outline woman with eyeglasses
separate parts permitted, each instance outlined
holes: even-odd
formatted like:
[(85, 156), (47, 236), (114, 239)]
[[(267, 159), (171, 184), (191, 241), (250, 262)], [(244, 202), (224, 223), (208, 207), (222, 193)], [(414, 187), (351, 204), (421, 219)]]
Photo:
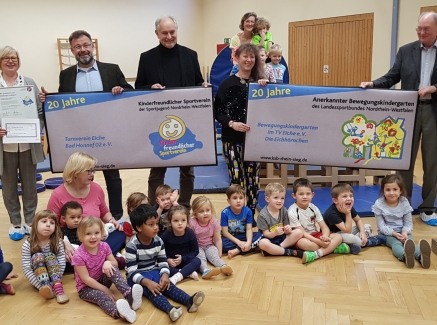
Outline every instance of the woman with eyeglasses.
[[(23, 239), (25, 235), (30, 235), (32, 221), (34, 217), (38, 202), (36, 187), (36, 171), (37, 163), (44, 161), (44, 155), (41, 143), (27, 143), (3, 144), (3, 137), (7, 134), (6, 130), (0, 127), (0, 171), (2, 186), (2, 193), (4, 204), (8, 212), (12, 226), (9, 230), (9, 237), (13, 240), (19, 240)], [(34, 95), (31, 99), (37, 104), (38, 114), (41, 121), (41, 128), (43, 127), (42, 112), (42, 104), (37, 100), (38, 88), (34, 80), (18, 73), (21, 64), (19, 54), (17, 50), (11, 46), (0, 47), (0, 87), (34, 86)], [(22, 193), (22, 200), (24, 219), (25, 223), (22, 224), (21, 209), (18, 192), (18, 170), (19, 170)]]
[[(105, 201), (105, 195), (103, 190), (99, 184), (93, 182), (97, 160), (93, 157), (83, 152), (75, 152), (69, 158), (63, 172), (63, 177), (64, 183), (53, 191), (47, 205), (47, 210), (53, 210), (58, 216), (61, 227), (66, 227), (66, 223), (61, 215), (61, 210), (64, 204), (71, 201), (75, 201), (81, 204), (82, 208), (82, 218), (89, 216), (94, 216), (101, 219), (104, 224), (110, 223), (115, 227), (115, 231), (111, 232), (106, 240), (115, 256), (124, 245), (126, 237), (118, 221), (113, 218)], [(64, 241), (66, 255), (66, 259), (70, 262), (75, 250), (68, 241)]]

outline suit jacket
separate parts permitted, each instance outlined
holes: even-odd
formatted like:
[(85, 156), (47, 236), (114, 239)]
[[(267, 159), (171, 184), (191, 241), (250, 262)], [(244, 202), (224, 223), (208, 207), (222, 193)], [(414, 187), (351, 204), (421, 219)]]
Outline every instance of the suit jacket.
[[(134, 88), (126, 81), (124, 76), (118, 65), (109, 63), (105, 63), (97, 61), (97, 64), (102, 81), (103, 87), (103, 91), (111, 91), (113, 87), (118, 86), (122, 87), (125, 90)], [(67, 92), (76, 92), (77, 65), (68, 68), (60, 72), (59, 81), (59, 86), (58, 93)]]
[[(159, 44), (158, 46), (141, 54), (140, 58), (135, 86), (136, 89), (150, 89), (153, 84), (158, 83), (165, 87), (164, 80), (165, 80), (159, 50)], [(204, 81), (202, 77), (198, 60), (197, 53), (189, 48), (177, 44), (178, 47), (180, 64), (182, 79), (180, 87), (201, 86)]]
[[(390, 88), (401, 80), (401, 89), (406, 90), (418, 90), (420, 82), (421, 68), (421, 41), (414, 41), (416, 42), (409, 43), (401, 47), (400, 48), (397, 54), (395, 62), (392, 68), (383, 76), (373, 81), (375, 88)], [(431, 85), (437, 86), (437, 56), (431, 76)], [(437, 122), (437, 93), (431, 94), (433, 111)]]

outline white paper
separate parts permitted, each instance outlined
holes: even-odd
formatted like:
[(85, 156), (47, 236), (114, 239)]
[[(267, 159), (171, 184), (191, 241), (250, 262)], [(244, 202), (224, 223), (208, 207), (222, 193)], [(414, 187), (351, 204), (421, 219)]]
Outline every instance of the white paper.
[(24, 143), (41, 143), (40, 127), (40, 123), (39, 119), (7, 118), (3, 118), (1, 124), (3, 129), (7, 130), (7, 134), (3, 137), (3, 144)]
[(0, 87), (0, 119), (7, 118), (17, 118), (36, 119), (38, 118), (38, 114), (36, 102), (35, 91), (33, 86), (24, 86), (22, 87)]

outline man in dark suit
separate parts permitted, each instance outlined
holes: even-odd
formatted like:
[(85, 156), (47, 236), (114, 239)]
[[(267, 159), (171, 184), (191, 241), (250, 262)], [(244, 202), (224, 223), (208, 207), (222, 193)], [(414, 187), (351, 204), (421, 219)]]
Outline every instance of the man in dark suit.
[[(170, 87), (208, 86), (209, 84), (205, 82), (202, 77), (196, 52), (186, 47), (177, 44), (177, 39), (178, 27), (175, 18), (170, 16), (164, 16), (157, 19), (155, 23), (155, 33), (159, 40), (160, 45), (141, 54), (140, 58), (135, 86), (136, 89), (163, 89)], [(191, 166), (184, 166), (180, 168), (180, 194), (178, 203), (185, 206), (190, 207), (190, 202), (194, 187), (194, 168)], [(167, 167), (156, 167), (150, 169), (150, 175), (148, 181), (148, 195), (151, 202), (155, 203), (156, 200), (155, 193), (156, 188), (164, 183), (164, 179)]]
[(397, 172), (403, 177), (406, 187), (408, 197), (411, 201), (414, 167), (419, 147), (420, 139), (422, 138), (421, 148), (423, 164), (423, 180), (422, 197), (423, 201), (418, 207), (422, 221), (429, 225), (437, 226), (437, 218), (435, 214), (435, 201), (437, 193), (437, 63), (436, 59), (437, 45), (437, 13), (425, 12), (419, 18), (416, 30), (419, 40), (405, 45), (399, 49), (394, 65), (384, 76), (371, 82), (361, 82), (361, 87), (389, 88), (400, 81), (402, 90), (418, 90), (418, 102), (416, 120), (413, 136), (411, 163), (409, 170)]
[[(113, 95), (121, 94), (125, 89), (134, 89), (126, 80), (118, 65), (114, 64), (100, 62), (94, 59), (94, 46), (90, 34), (83, 30), (79, 30), (72, 33), (69, 38), (70, 48), (78, 63), (62, 71), (59, 78), (59, 93), (66, 92), (108, 91), (112, 91)], [(122, 179), (121, 181), (119, 170), (115, 169), (103, 170), (108, 194), (110, 212), (116, 220), (121, 218), (123, 214), (122, 199)], [(42, 86), (39, 98), (43, 103), (47, 92)]]

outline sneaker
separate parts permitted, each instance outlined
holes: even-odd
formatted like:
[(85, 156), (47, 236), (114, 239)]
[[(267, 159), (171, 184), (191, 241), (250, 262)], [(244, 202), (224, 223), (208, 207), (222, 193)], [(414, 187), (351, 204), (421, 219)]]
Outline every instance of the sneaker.
[(197, 311), (199, 306), (201, 305), (205, 298), (205, 294), (201, 291), (198, 292), (197, 292), (192, 296), (190, 298), (190, 302), (188, 307), (187, 308), (188, 312), (191, 313), (195, 312)]
[(122, 299), (120, 299), (116, 301), (116, 306), (120, 317), (124, 319), (130, 323), (134, 323), (136, 319), (136, 313), (135, 311), (131, 309), (129, 304), (126, 300)]
[(261, 250), (261, 254), (265, 257), (267, 256), (271, 256), (272, 255), (267, 252), (263, 250)]
[(431, 263), (430, 258), (431, 252), (431, 248), (429, 244), (425, 239), (421, 239), (419, 242), (420, 256), (420, 262), (423, 268), (426, 269), (430, 268)]
[(15, 295), (15, 291), (12, 285), (10, 284), (0, 283), (0, 293), (5, 294)]
[(223, 265), (224, 266), (221, 266), (220, 270), (222, 271), (220, 272), (227, 276), (232, 275), (233, 271), (231, 267), (228, 265)]
[(131, 306), (134, 311), (138, 310), (141, 307), (142, 303), (143, 288), (142, 286), (138, 284), (134, 284), (131, 291), (132, 302)]
[(413, 240), (411, 239), (407, 239), (404, 244), (404, 253), (405, 261), (407, 268), (413, 268), (415, 263), (414, 262), (415, 244)]
[(316, 259), (316, 253), (311, 251), (305, 251), (302, 258), (302, 264), (304, 264), (312, 262)]
[(423, 222), (428, 225), (433, 226), (437, 226), (437, 218), (434, 212), (429, 211), (431, 212), (420, 212), (420, 217)]
[(118, 264), (119, 271), (120, 270), (121, 270), (125, 269), (126, 265), (125, 259), (120, 253), (120, 257), (118, 252), (115, 258)]
[(39, 290), (39, 294), (44, 298), (47, 299), (51, 299), (55, 297), (55, 295), (51, 286), (45, 285), (46, 286), (42, 286)]
[(342, 243), (338, 246), (337, 246), (333, 252), (335, 254), (348, 254), (350, 253), (350, 249), (348, 245), (344, 243)]
[(62, 294), (57, 296), (56, 297), (57, 301), (59, 304), (63, 304), (68, 302), (69, 300), (68, 296), (66, 294)]
[(196, 281), (200, 280), (199, 279), (199, 277), (197, 271), (194, 271), (193, 273), (188, 276), (189, 277), (195, 280)]
[(9, 230), (9, 235), (10, 239), (15, 240), (13, 241), (18, 241), (24, 238), (25, 232), (24, 228), (21, 226), (11, 226)]
[(356, 255), (360, 253), (361, 251), (361, 247), (359, 245), (353, 244), (348, 244), (350, 251), (351, 254)]
[(437, 241), (436, 239), (432, 239), (432, 243), (431, 245), (432, 251), (435, 253), (433, 254), (437, 254)]
[(26, 235), (30, 236), (31, 232), (31, 228), (32, 230), (31, 226), (27, 225), (28, 224), (23, 224), (22, 227), (24, 230), (25, 235)]
[(202, 277), (202, 279), (208, 279), (212, 277), (213, 276), (219, 275), (221, 273), (221, 269), (219, 268), (216, 268), (212, 269), (207, 269), (203, 272)]
[(182, 309), (179, 305), (178, 307), (174, 307), (170, 310), (168, 314), (171, 320), (174, 322), (182, 315)]
[(375, 235), (377, 236), (368, 237), (367, 243), (366, 243), (365, 247), (372, 247), (381, 245), (385, 245), (386, 243), (386, 237), (383, 235)]

